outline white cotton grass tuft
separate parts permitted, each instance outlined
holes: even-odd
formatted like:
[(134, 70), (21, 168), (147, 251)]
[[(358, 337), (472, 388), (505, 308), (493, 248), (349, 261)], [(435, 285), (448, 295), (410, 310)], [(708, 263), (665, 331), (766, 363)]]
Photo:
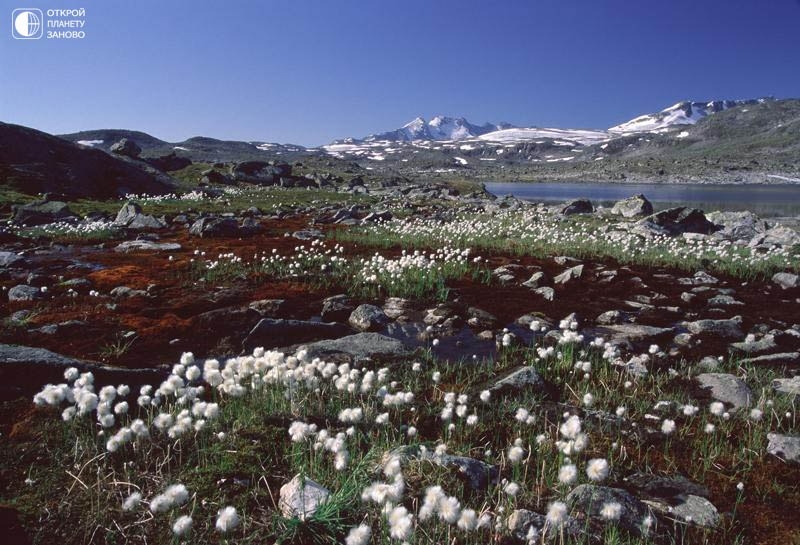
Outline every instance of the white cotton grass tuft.
[(122, 507), (123, 511), (131, 511), (140, 505), (142, 498), (142, 494), (139, 492), (132, 492), (123, 502)]
[(609, 466), (607, 460), (602, 458), (596, 458), (588, 461), (586, 469), (587, 477), (591, 480), (596, 482), (603, 481), (608, 476), (609, 470)]
[(566, 520), (568, 509), (566, 504), (560, 501), (556, 501), (549, 504), (546, 516), (546, 523), (557, 528), (562, 526)]
[(184, 536), (188, 534), (191, 530), (193, 522), (192, 518), (187, 515), (183, 515), (176, 520), (172, 526), (172, 531), (175, 536)]
[(359, 526), (352, 528), (345, 539), (345, 545), (367, 545), (370, 541), (372, 535), (372, 531), (370, 526), (363, 524), (359, 525)]
[(567, 464), (560, 467), (558, 475), (558, 479), (561, 484), (571, 484), (575, 482), (577, 478), (578, 473), (577, 468), (574, 464)]
[(617, 502), (605, 502), (602, 506), (600, 513), (602, 518), (608, 521), (614, 521), (619, 519), (621, 515), (622, 511), (622, 506)]
[(222, 533), (226, 533), (238, 527), (240, 523), (240, 519), (236, 509), (232, 506), (226, 506), (218, 511), (218, 512), (215, 528)]
[(463, 509), (457, 523), (458, 528), (464, 531), (472, 531), (476, 529), (478, 524), (478, 518), (476, 512), (472, 509)]
[(676, 427), (675, 421), (670, 419), (664, 419), (662, 423), (661, 430), (663, 434), (668, 435), (672, 434), (675, 431)]

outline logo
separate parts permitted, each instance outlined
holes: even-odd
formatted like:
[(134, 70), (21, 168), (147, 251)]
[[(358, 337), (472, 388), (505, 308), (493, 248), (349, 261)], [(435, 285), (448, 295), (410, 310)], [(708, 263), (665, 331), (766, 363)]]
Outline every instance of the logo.
[(34, 8), (22, 8), (13, 10), (12, 15), (12, 36), (16, 39), (39, 39), (43, 37), (44, 18), (41, 10)]

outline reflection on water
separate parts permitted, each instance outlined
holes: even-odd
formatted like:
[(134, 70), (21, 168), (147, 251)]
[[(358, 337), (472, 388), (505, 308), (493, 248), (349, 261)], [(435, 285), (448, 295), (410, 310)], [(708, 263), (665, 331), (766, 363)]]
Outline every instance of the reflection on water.
[(800, 185), (783, 184), (761, 185), (649, 184), (630, 184), (599, 182), (585, 183), (512, 183), (488, 182), (484, 185), (488, 191), (498, 196), (511, 194), (521, 199), (535, 201), (554, 201), (559, 202), (577, 198), (588, 198), (597, 206), (610, 206), (617, 201), (639, 193), (644, 194), (657, 210), (678, 206), (690, 206), (708, 211), (717, 210), (749, 210), (763, 217), (786, 216), (800, 216)]

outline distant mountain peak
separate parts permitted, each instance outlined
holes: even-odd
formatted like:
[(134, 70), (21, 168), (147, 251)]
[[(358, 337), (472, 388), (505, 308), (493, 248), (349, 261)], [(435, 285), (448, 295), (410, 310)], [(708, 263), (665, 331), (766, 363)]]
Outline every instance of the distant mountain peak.
[(418, 116), (398, 129), (381, 133), (372, 134), (364, 138), (363, 141), (378, 141), (382, 140), (395, 141), (434, 140), (434, 141), (459, 140), (476, 137), (486, 133), (507, 128), (514, 127), (507, 123), (476, 125), (469, 122), (463, 117), (455, 117), (443, 115), (436, 115), (428, 121), (423, 116)]

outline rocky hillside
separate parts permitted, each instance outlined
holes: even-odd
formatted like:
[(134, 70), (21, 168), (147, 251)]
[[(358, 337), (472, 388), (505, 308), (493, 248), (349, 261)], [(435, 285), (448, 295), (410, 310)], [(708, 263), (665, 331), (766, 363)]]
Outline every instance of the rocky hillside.
[(174, 190), (171, 178), (144, 162), (125, 155), (114, 155), (68, 142), (62, 139), (34, 129), (0, 122), (0, 179), (4, 186), (25, 194), (55, 193), (71, 198), (114, 198), (130, 193), (165, 194)]

